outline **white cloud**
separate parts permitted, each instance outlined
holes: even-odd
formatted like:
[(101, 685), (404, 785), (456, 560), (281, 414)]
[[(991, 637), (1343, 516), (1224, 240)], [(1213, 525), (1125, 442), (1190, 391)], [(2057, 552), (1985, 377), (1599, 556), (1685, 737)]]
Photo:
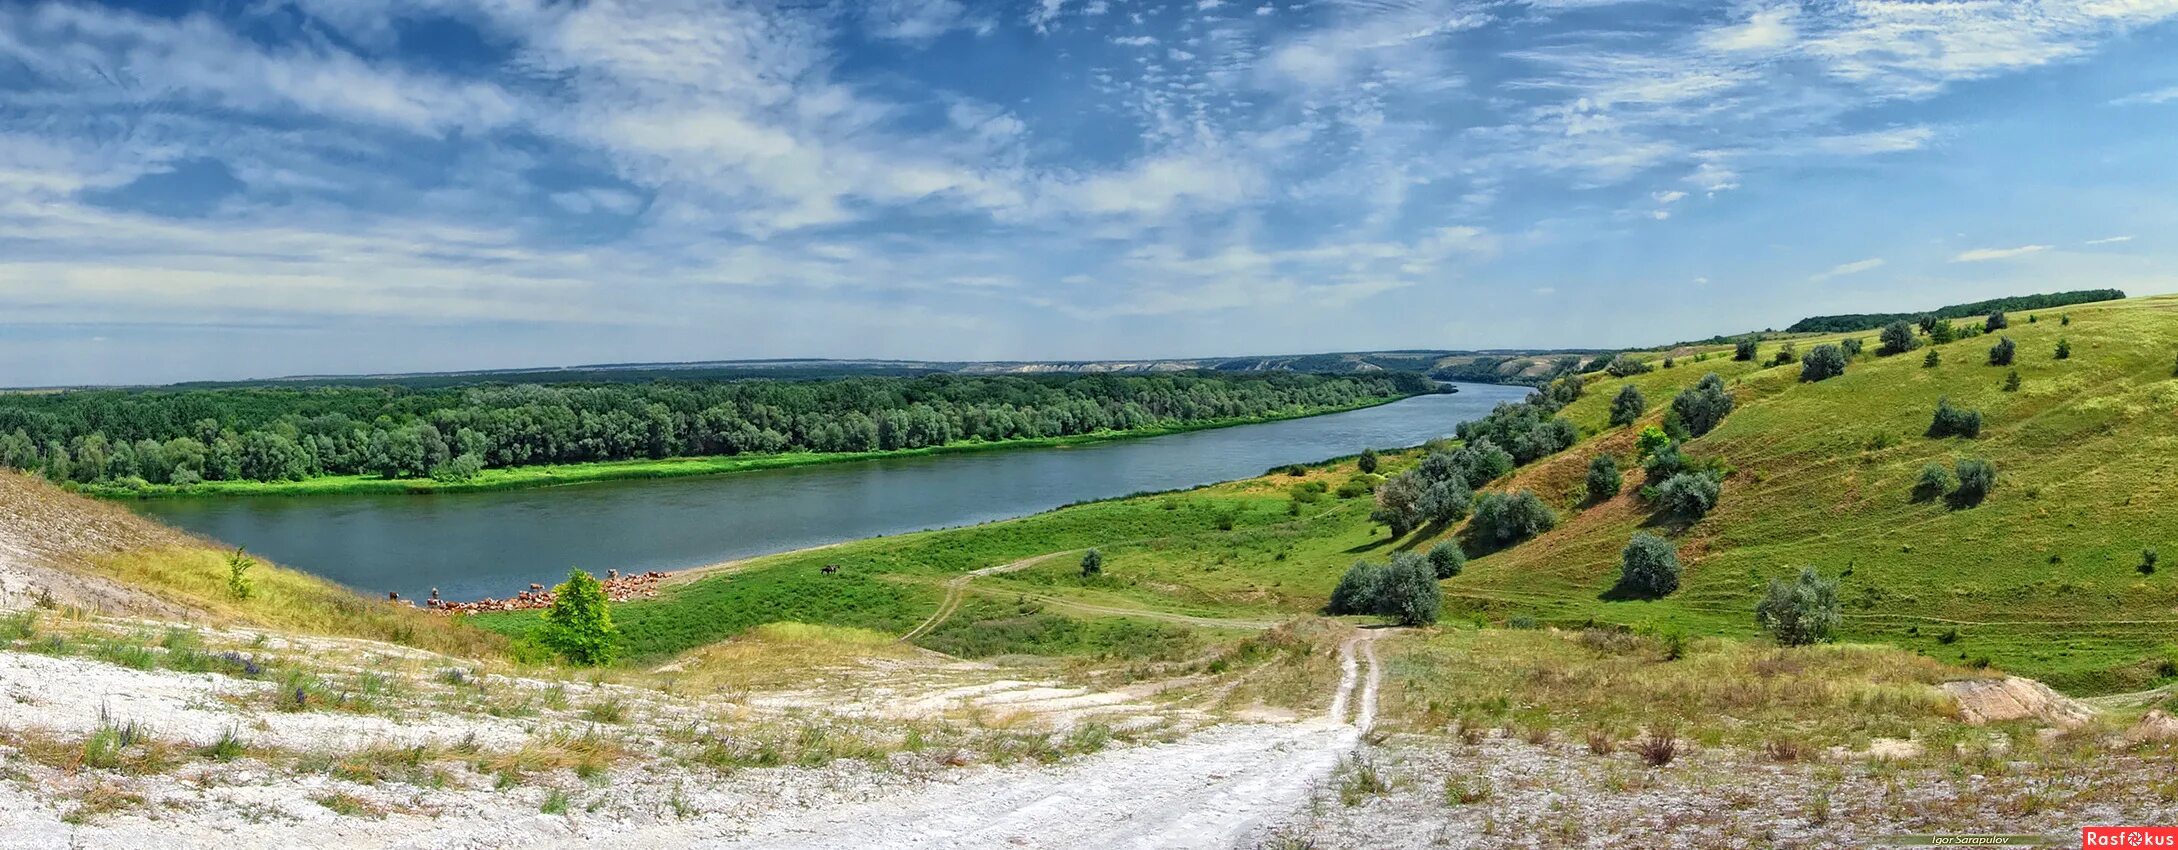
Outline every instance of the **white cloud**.
[(2114, 244), (2118, 244), (2132, 241), (2136, 238), (2131, 235), (2122, 235), (2090, 240), (2082, 244), (2092, 246), (2096, 246)]
[(1819, 283), (1840, 277), (1858, 274), (1886, 266), (1886, 260), (1882, 258), (1870, 258), (1862, 260), (1841, 264), (1823, 272), (1811, 276), (1809, 281)]
[(1823, 137), (1810, 142), (1809, 149), (1818, 153), (1849, 156), (1859, 156), (1912, 151), (1924, 148), (1936, 135), (1935, 129), (1924, 126), (1915, 126), (1853, 134)]
[(1739, 173), (1715, 158), (1711, 158), (1699, 163), (1693, 172), (1684, 179), (1702, 191), (1711, 195), (1739, 188)]
[(2162, 104), (2178, 100), (2178, 86), (2146, 91), (2112, 100), (2110, 104), (2121, 106)]
[(1987, 248), (1968, 250), (1955, 256), (1951, 262), (1980, 262), (2010, 259), (2034, 254), (2049, 250), (2052, 246), (2036, 244), (2007, 248)]
[(1687, 192), (1673, 190), (1652, 193), (1652, 197), (1657, 203), (1667, 205), (1675, 203), (1688, 197)]
[(1756, 11), (1743, 23), (1713, 29), (1701, 35), (1704, 44), (1713, 50), (1732, 52), (1777, 50), (1793, 43), (1797, 35), (1793, 22), (1799, 13), (1796, 7), (1787, 5)]

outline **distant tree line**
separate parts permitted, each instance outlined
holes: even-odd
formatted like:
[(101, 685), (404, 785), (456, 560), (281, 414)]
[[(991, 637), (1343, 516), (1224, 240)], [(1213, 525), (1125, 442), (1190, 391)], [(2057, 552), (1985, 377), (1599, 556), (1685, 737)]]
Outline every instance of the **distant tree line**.
[(0, 464), (65, 481), (188, 484), (209, 480), (299, 480), (326, 474), (366, 474), (392, 478), (464, 478), (486, 468), (578, 462), (799, 451), (844, 452), (922, 448), (957, 441), (1052, 437), (1323, 409), (1436, 390), (1419, 374), (1327, 375), (1280, 373), (1260, 375), (1131, 375), (858, 377), (826, 381), (667, 381), (589, 385), (485, 385), (421, 388), (399, 386), (78, 391), (0, 395)]
[[(1947, 306), (1923, 313), (1871, 314), (1849, 314), (1811, 317), (1800, 320), (1785, 330), (1794, 333), (1833, 333), (1875, 329), (1894, 322), (1916, 322), (1925, 317), (1940, 319), (1954, 319), (1988, 315), (2005, 311), (2033, 310), (2104, 301), (2121, 300), (2127, 296), (2119, 289), (2094, 289), (2007, 297)], [(2003, 326), (1988, 328), (1993, 331)]]

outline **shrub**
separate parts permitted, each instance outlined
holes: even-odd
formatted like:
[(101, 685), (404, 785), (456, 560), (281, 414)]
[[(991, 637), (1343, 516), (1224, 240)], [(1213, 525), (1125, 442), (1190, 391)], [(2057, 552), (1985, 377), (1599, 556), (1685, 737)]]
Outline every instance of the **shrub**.
[(1699, 437), (1714, 429), (1733, 410), (1734, 402), (1726, 391), (1722, 378), (1714, 373), (1708, 373), (1694, 387), (1680, 393), (1674, 398), (1673, 409), (1692, 436)]
[(1429, 550), (1426, 556), (1435, 576), (1441, 580), (1459, 575), (1464, 569), (1466, 557), (1462, 548), (1455, 543), (1447, 541), (1438, 543)]
[[(2072, 321), (2069, 313), (2061, 314), (2061, 326), (2069, 326)], [(2034, 320), (2035, 316), (2030, 316), (2030, 322)]]
[(2022, 382), (2020, 375), (2015, 369), (2008, 371), (2007, 377), (2002, 387), (2003, 391), (2010, 392), (2015, 392), (2021, 388)]
[(1647, 405), (1646, 399), (1639, 389), (1631, 384), (1626, 384), (1613, 398), (1609, 423), (1614, 427), (1629, 425), (1635, 422), (1646, 411)]
[(1099, 550), (1091, 547), (1083, 556), (1080, 562), (1081, 577), (1090, 578), (1100, 575), (1102, 571), (1103, 558)]
[(1795, 346), (1792, 342), (1786, 341), (1773, 356), (1772, 365), (1784, 365), (1792, 362), (1799, 357)]
[(1842, 339), (1839, 344), (1844, 354), (1850, 357), (1856, 357), (1863, 353), (1864, 347), (1864, 339), (1856, 337)]
[(1814, 347), (1802, 359), (1802, 371), (1799, 379), (1804, 382), (1816, 382), (1842, 375), (1846, 367), (1846, 355), (1839, 346), (1826, 344)]
[(1988, 315), (1983, 326), (1985, 332), (1992, 332), (2003, 329), (2008, 328), (2008, 319), (2005, 313), (2001, 311), (1997, 311)]
[(2055, 349), (2054, 358), (2058, 360), (2062, 360), (2069, 359), (2071, 352), (2071, 348), (2067, 339), (2060, 338)]
[(447, 483), (468, 481), (474, 479), (482, 470), (484, 466), (483, 460), (475, 453), (465, 453), (452, 458), (432, 469), (430, 475), (434, 480)]
[(1679, 585), (1681, 566), (1674, 546), (1664, 538), (1644, 532), (1635, 532), (1622, 551), (1621, 573), (1617, 587), (1624, 592), (1648, 598), (1659, 598), (1675, 591)]
[(1621, 354), (1616, 356), (1606, 368), (1606, 372), (1615, 377), (1628, 377), (1653, 371), (1650, 366), (1625, 354)]
[(1923, 467), (1913, 489), (1912, 497), (1916, 501), (1928, 501), (1939, 497), (1950, 491), (1953, 482), (1949, 471), (1942, 464), (1930, 463)]
[(1978, 437), (1982, 426), (1981, 412), (1952, 406), (1947, 397), (1940, 399), (1926, 435), (1933, 438), (1956, 436), (1971, 438)]
[(1473, 494), (1460, 478), (1454, 477), (1428, 484), (1417, 505), (1423, 518), (1430, 522), (1441, 524), (1451, 523), (1466, 516), (1470, 509)]
[(1924, 357), (1923, 368), (1935, 368), (1940, 365), (1941, 359), (1939, 349), (1931, 348)]
[(1757, 355), (1757, 340), (1751, 338), (1735, 341), (1733, 360), (1738, 361), (1753, 361)]
[(1546, 532), (1555, 527), (1557, 517), (1531, 490), (1521, 490), (1510, 494), (1495, 492), (1486, 494), (1477, 501), (1470, 529), (1485, 544), (1495, 547), (1512, 545)]
[(1634, 744), (1634, 748), (1644, 763), (1652, 767), (1661, 767), (1669, 765), (1679, 754), (1677, 739), (1669, 728), (1653, 728)]
[(2009, 337), (2002, 337), (1988, 352), (1988, 361), (1989, 365), (2008, 366), (2014, 362), (2016, 345)]
[(1463, 479), (1471, 490), (1512, 472), (1515, 467), (1514, 456), (1487, 438), (1478, 438), (1452, 453), (1452, 457)]
[(1714, 507), (1720, 495), (1720, 485), (1714, 477), (1700, 473), (1683, 472), (1670, 477), (1657, 489), (1657, 503), (1662, 513), (1685, 522), (1696, 522)]
[(1335, 586), (1325, 610), (1327, 614), (1338, 615), (1375, 613), (1381, 586), (1386, 578), (1385, 567), (1366, 561), (1356, 561)]
[(1637, 438), (1636, 447), (1636, 459), (1644, 460), (1659, 450), (1672, 444), (1672, 440), (1662, 428), (1653, 425), (1644, 428)]
[(1614, 457), (1607, 453), (1594, 457), (1589, 464), (1586, 479), (1586, 494), (1589, 501), (1600, 502), (1616, 496), (1623, 484), (1623, 478)]
[(238, 600), (249, 600), (254, 594), (254, 582), (247, 574), (258, 563), (247, 555), (244, 549), (238, 547), (233, 554), (228, 557), (227, 562), (229, 571), (228, 578), (230, 593)]
[[(1382, 479), (1374, 474), (1362, 473), (1345, 480), (1334, 492), (1339, 499), (1350, 499), (1371, 494), (1381, 483)], [(1178, 503), (1167, 500), (1168, 510), (1175, 509)]]
[(1932, 322), (1927, 328), (1927, 333), (1932, 344), (1940, 344), (1952, 342), (1960, 337), (1958, 329), (1947, 319), (1939, 319)]
[(1668, 443), (1663, 447), (1658, 449), (1650, 454), (1643, 462), (1645, 478), (1651, 484), (1659, 484), (1666, 480), (1687, 470), (1691, 465), (1677, 443)]
[(1893, 355), (1910, 351), (1918, 347), (1919, 342), (1914, 333), (1913, 326), (1902, 320), (1887, 324), (1879, 333), (1880, 346), (1878, 350), (1879, 355)]
[(2141, 553), (2141, 560), (2136, 570), (2143, 575), (2151, 575), (2156, 571), (2159, 558), (2159, 551), (2153, 547), (2143, 549)]
[(1802, 646), (1827, 641), (1840, 620), (1836, 581), (1824, 580), (1813, 567), (1804, 567), (1794, 582), (1771, 579), (1764, 598), (1758, 605), (1755, 614), (1757, 623), (1780, 643), (1789, 646)]
[(1366, 474), (1374, 474), (1379, 466), (1379, 456), (1373, 448), (1365, 448), (1358, 458), (1357, 465), (1360, 472)]
[(608, 664), (615, 655), (617, 630), (612, 623), (607, 599), (603, 587), (594, 576), (580, 569), (573, 569), (567, 581), (554, 588), (555, 598), (552, 604), (542, 615), (545, 625), (538, 633), (539, 642), (571, 663), (587, 666)]
[(1426, 625), (1436, 622), (1441, 611), (1442, 593), (1434, 569), (1423, 557), (1410, 553), (1399, 553), (1392, 558), (1380, 581), (1374, 612), (1405, 626)]
[(1426, 521), (1422, 504), (1427, 486), (1422, 475), (1414, 470), (1393, 477), (1377, 488), (1375, 509), (1370, 513), (1370, 520), (1386, 524), (1395, 537), (1404, 535)]
[(1957, 460), (1955, 465), (1957, 486), (1951, 497), (1954, 504), (1961, 507), (1970, 507), (1980, 504), (1993, 489), (1996, 478), (1995, 466), (1987, 460), (1975, 458)]

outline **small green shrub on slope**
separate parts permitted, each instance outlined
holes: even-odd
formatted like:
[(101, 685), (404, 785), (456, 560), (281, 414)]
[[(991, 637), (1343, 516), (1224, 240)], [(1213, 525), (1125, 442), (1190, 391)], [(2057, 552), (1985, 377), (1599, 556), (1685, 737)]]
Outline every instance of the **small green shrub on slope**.
[(1590, 461), (1586, 477), (1586, 497), (1591, 502), (1599, 502), (1615, 497), (1623, 485), (1622, 475), (1614, 457), (1607, 453), (1598, 455)]
[(1837, 596), (1837, 581), (1823, 579), (1813, 567), (1805, 567), (1793, 582), (1773, 579), (1769, 582), (1765, 596), (1756, 609), (1756, 622), (1780, 643), (1789, 646), (1802, 646), (1827, 641), (1841, 621)]
[(595, 577), (583, 570), (571, 570), (568, 580), (555, 588), (555, 602), (541, 615), (545, 624), (537, 633), (537, 641), (571, 663), (588, 666), (609, 664), (616, 654), (617, 631), (612, 622), (607, 599), (602, 586)]
[(1613, 427), (1629, 425), (1637, 421), (1647, 408), (1647, 401), (1639, 389), (1632, 384), (1626, 384), (1613, 399), (1609, 421)]
[(1711, 431), (1730, 414), (1734, 406), (1733, 398), (1727, 393), (1722, 378), (1715, 373), (1707, 373), (1694, 387), (1680, 393), (1673, 400), (1673, 410), (1692, 436), (1699, 437)]
[(1524, 489), (1510, 494), (1498, 492), (1487, 493), (1478, 500), (1470, 527), (1471, 531), (1484, 546), (1494, 549), (1512, 545), (1549, 531), (1556, 526), (1556, 515), (1532, 491)]
[(1616, 588), (1623, 593), (1648, 598), (1660, 598), (1677, 590), (1680, 580), (1681, 567), (1675, 547), (1667, 539), (1645, 532), (1635, 532), (1622, 551), (1620, 579)]

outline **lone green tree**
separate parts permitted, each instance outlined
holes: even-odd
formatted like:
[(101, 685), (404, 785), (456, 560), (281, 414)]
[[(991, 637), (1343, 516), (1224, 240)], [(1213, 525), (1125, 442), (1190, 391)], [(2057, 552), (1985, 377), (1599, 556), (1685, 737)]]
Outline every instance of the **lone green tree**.
[(1735, 341), (1733, 360), (1738, 361), (1752, 361), (1756, 358), (1758, 342), (1752, 338)]
[(1847, 358), (1840, 346), (1828, 344), (1814, 346), (1802, 359), (1802, 371), (1799, 378), (1803, 382), (1817, 382), (1843, 374), (1846, 368)]
[(1450, 578), (1459, 575), (1464, 569), (1466, 558), (1464, 551), (1457, 543), (1446, 541), (1435, 545), (1427, 552), (1426, 557), (1431, 566), (1436, 577), (1440, 579)]
[(2071, 347), (2067, 339), (2060, 338), (2055, 349), (2055, 359), (2061, 360), (2068, 359), (2071, 355)]
[(1377, 452), (1372, 448), (1365, 448), (1361, 453), (1358, 459), (1357, 464), (1359, 471), (1366, 474), (1374, 474), (1379, 466), (1379, 458)]
[(1919, 342), (1915, 335), (1913, 326), (1904, 320), (1899, 320), (1886, 325), (1879, 333), (1880, 346), (1877, 352), (1881, 355), (1893, 355), (1910, 351), (1918, 347)]
[(1626, 384), (1613, 398), (1609, 423), (1614, 427), (1633, 424), (1646, 411), (1647, 401), (1638, 388), (1631, 384)]
[(1939, 366), (1941, 362), (1940, 351), (1932, 347), (1925, 355), (1923, 363), (1923, 368), (1935, 368)]
[(1984, 332), (1992, 332), (2008, 328), (2009, 324), (2006, 314), (2000, 310), (1987, 315), (1984, 325)]
[(1648, 598), (1659, 598), (1675, 591), (1679, 586), (1681, 566), (1674, 546), (1664, 538), (1644, 532), (1635, 532), (1622, 551), (1621, 574), (1618, 587), (1624, 592)]
[(1727, 391), (1722, 378), (1715, 373), (1707, 373), (1693, 388), (1683, 391), (1674, 398), (1673, 409), (1693, 437), (1702, 436), (1717, 426), (1734, 409), (1734, 401)]
[(2015, 358), (2016, 345), (2010, 337), (2003, 337), (1991, 347), (1988, 356), (1989, 365), (2004, 366), (2012, 365)]
[(604, 587), (594, 576), (578, 568), (571, 570), (568, 580), (554, 588), (555, 600), (542, 615), (545, 624), (538, 634), (538, 642), (571, 663), (586, 666), (597, 666), (611, 663), (616, 653), (617, 630), (612, 622)]
[(1434, 624), (1439, 617), (1442, 604), (1442, 592), (1433, 566), (1422, 557), (1409, 552), (1395, 555), (1384, 572), (1379, 586), (1375, 613), (1407, 626)]
[(1091, 548), (1083, 555), (1080, 564), (1082, 578), (1091, 578), (1101, 574), (1103, 558), (1099, 550), (1095, 548)]
[(1586, 495), (1589, 502), (1599, 502), (1615, 497), (1623, 485), (1623, 476), (1614, 457), (1606, 452), (1598, 455), (1591, 460), (1586, 477)]
[(1342, 577), (1333, 590), (1325, 610), (1329, 615), (1365, 614), (1377, 611), (1381, 587), (1386, 577), (1386, 567), (1363, 560), (1354, 563)]
[(1823, 579), (1813, 567), (1804, 567), (1793, 582), (1771, 579), (1764, 598), (1758, 605), (1755, 612), (1757, 623), (1781, 644), (1788, 646), (1804, 646), (1828, 640), (1840, 620), (1836, 581)]

